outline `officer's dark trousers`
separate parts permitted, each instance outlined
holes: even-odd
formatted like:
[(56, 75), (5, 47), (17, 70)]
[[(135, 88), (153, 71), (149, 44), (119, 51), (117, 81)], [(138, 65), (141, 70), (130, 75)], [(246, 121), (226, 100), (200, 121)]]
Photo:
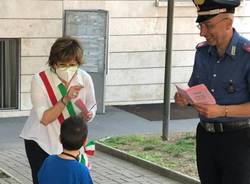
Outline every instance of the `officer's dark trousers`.
[(48, 154), (40, 148), (40, 147), (35, 141), (29, 140), (25, 140), (25, 146), (26, 154), (28, 158), (29, 163), (31, 168), (32, 174), (33, 184), (38, 184), (38, 180), (37, 175), (39, 170), (42, 165), (43, 161), (47, 158)]
[(211, 133), (207, 132), (198, 124), (196, 137), (197, 141), (197, 145), (196, 149), (197, 155), (197, 163), (199, 176), (202, 184), (250, 184), (250, 128), (241, 129), (228, 132), (218, 133)]

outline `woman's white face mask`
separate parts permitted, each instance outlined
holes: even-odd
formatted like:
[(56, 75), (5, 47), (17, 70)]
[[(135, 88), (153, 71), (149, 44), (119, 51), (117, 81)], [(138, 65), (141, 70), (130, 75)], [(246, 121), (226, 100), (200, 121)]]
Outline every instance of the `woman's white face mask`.
[(68, 67), (62, 67), (56, 68), (56, 72), (59, 77), (68, 82), (70, 81), (76, 72), (78, 68), (78, 66), (72, 66)]

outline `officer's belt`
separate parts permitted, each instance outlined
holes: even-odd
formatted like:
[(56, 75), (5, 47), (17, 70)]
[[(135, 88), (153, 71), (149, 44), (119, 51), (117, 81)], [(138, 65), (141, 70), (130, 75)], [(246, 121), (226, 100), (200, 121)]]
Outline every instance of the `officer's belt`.
[(200, 122), (200, 124), (207, 132), (216, 133), (220, 133), (224, 132), (233, 131), (250, 127), (250, 121), (248, 120), (244, 120), (240, 121), (226, 122), (221, 123), (217, 122)]

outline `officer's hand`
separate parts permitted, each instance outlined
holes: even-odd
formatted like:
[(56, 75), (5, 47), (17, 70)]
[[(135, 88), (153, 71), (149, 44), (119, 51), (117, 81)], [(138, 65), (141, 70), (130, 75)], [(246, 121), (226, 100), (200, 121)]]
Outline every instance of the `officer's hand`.
[(224, 106), (222, 106), (215, 104), (211, 105), (205, 104), (193, 104), (193, 107), (202, 115), (208, 118), (212, 118), (221, 117), (225, 115), (225, 110)]
[(176, 92), (174, 97), (175, 101), (176, 104), (180, 106), (184, 106), (188, 105), (188, 101), (177, 92)]

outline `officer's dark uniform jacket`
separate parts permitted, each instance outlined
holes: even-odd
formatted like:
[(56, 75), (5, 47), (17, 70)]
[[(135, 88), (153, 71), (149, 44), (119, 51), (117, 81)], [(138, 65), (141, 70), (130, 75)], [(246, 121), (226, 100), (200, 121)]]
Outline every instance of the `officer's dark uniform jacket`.
[[(240, 104), (250, 102), (250, 41), (249, 41), (241, 36), (234, 30), (233, 36), (231, 42), (226, 50), (225, 55), (221, 58), (218, 56), (217, 51), (215, 46), (210, 46), (205, 42), (197, 45), (197, 49), (195, 57), (195, 61), (193, 71), (189, 83), (188, 83), (190, 87), (199, 84), (205, 84), (215, 98), (217, 104), (222, 105), (227, 105)], [(249, 119), (246, 117), (221, 117), (210, 119), (200, 115), (201, 121), (206, 122), (214, 122), (212, 123), (221, 122), (228, 122), (244, 120)]]

